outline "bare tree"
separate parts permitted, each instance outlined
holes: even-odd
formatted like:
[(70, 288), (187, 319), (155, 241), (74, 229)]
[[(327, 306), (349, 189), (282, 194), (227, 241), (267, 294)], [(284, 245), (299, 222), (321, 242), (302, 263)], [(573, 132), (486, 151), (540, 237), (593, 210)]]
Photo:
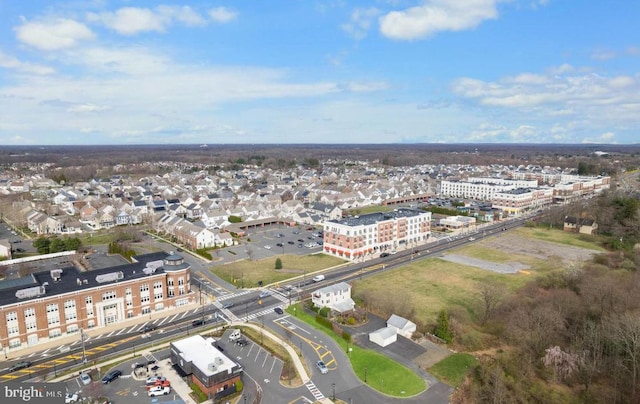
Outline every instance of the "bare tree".
[(640, 313), (627, 312), (609, 320), (608, 325), (612, 334), (613, 341), (619, 349), (622, 357), (621, 363), (630, 375), (631, 398), (630, 402), (637, 403), (637, 390), (638, 374), (640, 370)]
[(504, 295), (504, 288), (500, 285), (494, 282), (483, 282), (480, 287), (480, 293), (482, 300), (483, 310), (481, 320), (481, 324), (484, 325), (495, 311), (495, 310), (499, 303), (502, 299)]

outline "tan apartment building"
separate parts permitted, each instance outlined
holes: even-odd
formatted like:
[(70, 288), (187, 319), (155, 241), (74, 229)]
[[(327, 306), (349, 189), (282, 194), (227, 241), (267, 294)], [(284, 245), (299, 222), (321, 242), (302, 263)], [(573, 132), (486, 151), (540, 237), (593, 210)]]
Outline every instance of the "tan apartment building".
[(5, 353), (52, 340), (60, 336), (74, 334), (80, 331), (115, 324), (129, 319), (172, 308), (195, 303), (195, 298), (190, 286), (190, 266), (178, 255), (161, 252), (136, 256), (133, 263), (90, 271), (81, 271), (74, 267), (57, 268), (16, 279), (0, 281), (0, 347)]
[(337, 220), (331, 220), (323, 223), (323, 248), (325, 253), (349, 260), (353, 260), (386, 251), (392, 251), (398, 248), (411, 248), (428, 243), (431, 233), (431, 212), (427, 212), (410, 209), (397, 209), (391, 212), (375, 213)]

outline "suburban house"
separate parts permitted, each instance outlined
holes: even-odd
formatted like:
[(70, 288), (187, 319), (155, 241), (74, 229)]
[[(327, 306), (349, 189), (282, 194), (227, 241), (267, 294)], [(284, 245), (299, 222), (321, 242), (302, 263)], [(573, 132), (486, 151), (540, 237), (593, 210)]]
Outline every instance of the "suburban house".
[(345, 282), (341, 282), (336, 284), (327, 286), (317, 290), (312, 293), (312, 302), (315, 306), (320, 308), (327, 307), (340, 313), (347, 312), (353, 310), (355, 306), (355, 302), (351, 299), (351, 285)]
[(563, 230), (569, 232), (573, 232), (590, 235), (594, 235), (598, 227), (597, 223), (594, 220), (585, 218), (578, 218), (567, 216), (564, 221)]
[(236, 383), (240, 381), (243, 371), (241, 366), (226, 356), (216, 347), (214, 339), (210, 337), (206, 338), (200, 335), (196, 335), (180, 340), (170, 343), (171, 360), (176, 370), (191, 383), (195, 384), (214, 401), (227, 396), (236, 392)]
[(387, 326), (379, 329), (370, 333), (369, 334), (369, 341), (373, 342), (382, 347), (385, 347), (397, 341), (397, 328)]
[(416, 330), (416, 324), (409, 320), (405, 318), (392, 314), (387, 321), (387, 327), (391, 327), (396, 329), (398, 334), (410, 339), (412, 335)]

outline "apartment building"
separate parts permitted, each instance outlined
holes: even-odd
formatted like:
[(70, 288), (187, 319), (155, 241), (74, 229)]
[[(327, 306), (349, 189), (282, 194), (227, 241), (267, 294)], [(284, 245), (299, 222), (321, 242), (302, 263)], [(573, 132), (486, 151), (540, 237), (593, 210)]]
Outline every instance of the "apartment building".
[(140, 316), (185, 305), (195, 304), (196, 300), (190, 286), (190, 266), (178, 255), (161, 252), (136, 256), (134, 263), (89, 271), (81, 271), (75, 267), (57, 268), (46, 271), (34, 273), (29, 276), (0, 282), (0, 347), (5, 353), (52, 340), (60, 336), (78, 333), (80, 329), (88, 329), (107, 326)]
[(427, 212), (410, 209), (397, 209), (391, 212), (375, 213), (337, 220), (331, 220), (323, 223), (323, 245), (325, 253), (349, 260), (354, 260), (381, 252), (394, 250), (398, 248), (409, 248), (427, 243), (431, 234), (431, 212)]
[(503, 192), (519, 188), (535, 188), (539, 185), (536, 180), (516, 180), (496, 178), (477, 177), (473, 177), (465, 181), (456, 181), (442, 180), (440, 186), (440, 195), (447, 197), (462, 198), (466, 198), (478, 200), (485, 200), (489, 201), (493, 199), (496, 193)]
[(492, 208), (497, 208), (511, 215), (517, 215), (529, 210), (537, 209), (553, 204), (554, 189), (550, 188), (540, 188), (536, 189), (526, 188), (517, 188), (517, 189), (496, 193), (492, 200)]

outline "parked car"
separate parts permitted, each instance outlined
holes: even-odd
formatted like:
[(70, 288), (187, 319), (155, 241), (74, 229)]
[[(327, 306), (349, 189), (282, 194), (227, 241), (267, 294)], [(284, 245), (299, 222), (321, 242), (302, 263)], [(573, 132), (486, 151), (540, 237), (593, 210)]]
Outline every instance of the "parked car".
[(168, 395), (171, 391), (171, 387), (155, 386), (157, 387), (154, 387), (148, 391), (148, 396), (150, 397), (154, 397), (164, 395)]
[(170, 382), (167, 380), (163, 378), (165, 380), (159, 380), (157, 381), (153, 384), (147, 385), (147, 390), (150, 390), (157, 387), (170, 387)]
[(235, 341), (236, 345), (241, 346), (246, 346), (248, 344), (248, 340), (245, 338), (241, 338)]
[(16, 363), (9, 368), (9, 371), (12, 372), (27, 368), (31, 366), (32, 364), (31, 362), (27, 361), (22, 361)]
[(146, 385), (154, 386), (157, 383), (166, 381), (166, 377), (160, 376), (151, 376), (146, 379)]
[(66, 393), (65, 398), (65, 404), (74, 403), (78, 401), (79, 400), (79, 396), (78, 393)]
[(271, 246), (269, 245), (265, 245), (264, 248), (270, 250), (271, 248)]
[(287, 243), (290, 245), (294, 245), (296, 243), (293, 241), (288, 241)]
[(121, 371), (116, 369), (116, 370), (109, 371), (102, 379), (102, 383), (105, 384), (111, 383), (122, 375)]
[(229, 339), (230, 341), (234, 341), (237, 340), (241, 338), (241, 333), (239, 329), (233, 329), (230, 335), (229, 334)]
[(157, 326), (154, 324), (146, 324), (140, 331), (140, 333), (146, 333), (157, 329)]
[(83, 371), (80, 375), (80, 379), (83, 384), (86, 385), (90, 384), (92, 381), (91, 377), (88, 373), (84, 372)]
[(380, 258), (384, 258), (390, 256), (390, 254), (388, 253), (381, 253), (380, 256)]
[(26, 251), (22, 248), (16, 248), (16, 251), (19, 252), (24, 252)]
[(284, 246), (283, 243), (277, 243), (276, 246), (279, 247), (283, 247)]
[(325, 374), (328, 373), (328, 369), (323, 361), (322, 362), (321, 360), (316, 362), (316, 366), (319, 370), (321, 374)]
[(280, 315), (282, 315), (284, 312), (282, 308), (280, 307), (275, 307), (274, 310), (274, 312)]
[(301, 239), (296, 240), (301, 243), (304, 243), (304, 241), (305, 240)]

